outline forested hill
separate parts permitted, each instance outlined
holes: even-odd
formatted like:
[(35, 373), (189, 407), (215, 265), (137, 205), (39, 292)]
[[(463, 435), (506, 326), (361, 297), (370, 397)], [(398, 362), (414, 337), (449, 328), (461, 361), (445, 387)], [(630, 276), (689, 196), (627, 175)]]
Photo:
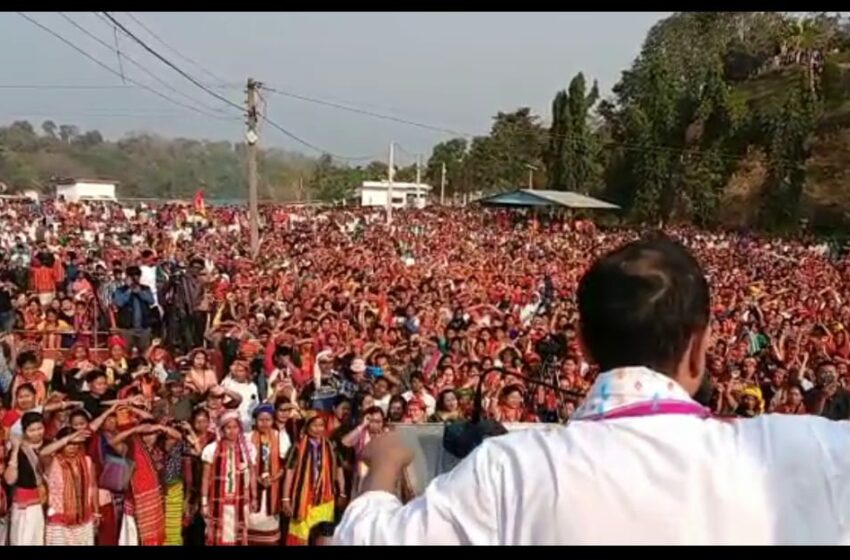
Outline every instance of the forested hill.
[[(0, 129), (0, 178), (10, 190), (33, 188), (47, 190), (53, 177), (113, 178), (120, 182), (119, 192), (122, 197), (189, 198), (201, 187), (209, 197), (218, 198), (244, 197), (246, 190), (245, 145), (179, 138), (168, 139), (148, 134), (131, 134), (118, 141), (105, 141), (97, 130), (81, 132), (73, 125), (57, 125), (48, 119), (37, 130), (28, 121), (18, 121)], [(297, 199), (300, 176), (307, 182), (315, 166), (315, 160), (302, 155), (275, 150), (261, 151), (260, 166), (262, 181), (260, 187), (260, 198)]]
[(580, 72), (553, 99), (548, 125), (526, 108), (496, 115), (490, 134), (467, 141), (459, 138), (437, 145), (428, 167), (433, 178), (444, 162), (449, 170), (450, 186), (464, 190), (484, 187), (507, 188), (526, 183), (528, 165), (536, 166), (535, 186), (592, 193), (621, 204), (632, 219), (651, 222), (679, 220), (705, 225), (728, 224), (777, 229), (795, 228), (804, 220), (815, 226), (850, 226), (850, 27), (840, 17), (819, 13), (796, 16), (767, 12), (678, 13), (659, 22), (649, 31), (637, 59), (622, 75), (609, 97), (602, 99), (596, 85)]

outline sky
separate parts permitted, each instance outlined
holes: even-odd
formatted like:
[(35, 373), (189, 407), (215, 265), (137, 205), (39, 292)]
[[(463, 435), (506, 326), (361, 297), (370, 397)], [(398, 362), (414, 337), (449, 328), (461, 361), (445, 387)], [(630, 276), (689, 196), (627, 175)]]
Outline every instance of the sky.
[[(551, 99), (580, 70), (590, 80), (597, 79), (604, 97), (635, 58), (650, 27), (670, 13), (646, 12), (597, 13), (583, 12), (449, 12), (225, 12), (186, 13), (114, 12), (113, 17), (164, 58), (235, 105), (244, 104), (244, 83), (249, 76), (276, 89), (472, 134), (485, 134), (495, 113), (527, 106), (548, 121)], [(119, 74), (115, 75), (12, 11), (0, 15), (0, 123), (25, 118), (37, 125), (47, 119), (100, 131), (106, 138), (118, 138), (129, 132), (142, 131), (169, 136), (243, 141), (245, 125), (238, 111), (189, 82), (119, 30), (120, 68), (113, 25), (92, 12), (65, 12), (65, 16), (106, 44), (101, 44), (55, 12), (24, 12)], [(400, 163), (418, 153), (429, 154), (433, 145), (452, 136), (323, 106), (265, 91), (263, 96), (268, 117), (283, 128), (321, 150), (343, 157), (385, 159), (390, 141), (398, 142)], [(260, 130), (261, 144), (316, 155), (313, 151), (265, 124)], [(201, 115), (122, 80), (120, 74), (207, 114)], [(97, 86), (105, 89), (22, 89), (21, 85)], [(166, 42), (165, 46), (138, 21)]]

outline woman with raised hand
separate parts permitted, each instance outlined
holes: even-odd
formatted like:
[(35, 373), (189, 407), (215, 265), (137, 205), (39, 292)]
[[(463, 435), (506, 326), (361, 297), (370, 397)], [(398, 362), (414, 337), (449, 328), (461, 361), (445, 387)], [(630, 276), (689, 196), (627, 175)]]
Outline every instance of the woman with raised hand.
[(45, 526), (44, 509), (47, 499), (47, 490), (42, 465), (37, 453), (43, 444), (45, 428), (42, 415), (36, 412), (25, 412), (21, 419), (23, 438), (12, 438), (11, 453), (4, 472), (5, 483), (11, 488), (11, 521), (9, 533), (9, 541), (11, 546), (24, 545), (34, 546), (44, 545), (44, 532)]
[(45, 544), (50, 545), (92, 546), (95, 542), (95, 530), (101, 519), (98, 501), (94, 467), (91, 458), (85, 454), (85, 443), (90, 434), (87, 429), (75, 430), (67, 425), (58, 432), (56, 441), (43, 447), (39, 454), (46, 467), (46, 476), (48, 491), (48, 505)]

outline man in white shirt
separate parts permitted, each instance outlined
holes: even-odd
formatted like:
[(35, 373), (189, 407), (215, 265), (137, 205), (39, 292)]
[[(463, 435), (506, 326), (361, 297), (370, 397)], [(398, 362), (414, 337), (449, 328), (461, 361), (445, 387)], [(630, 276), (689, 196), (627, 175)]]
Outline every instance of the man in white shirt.
[(577, 291), (583, 352), (603, 370), (569, 425), (517, 432), (487, 440), (453, 470), (431, 482), (422, 495), (403, 506), (392, 493), (397, 480), (413, 457), (393, 432), (375, 440), (365, 452), (370, 468), (361, 495), (349, 505), (334, 536), (340, 544), (850, 544), (850, 423), (808, 416), (769, 415), (734, 421), (716, 420), (691, 397), (704, 387), (705, 357), (710, 335), (708, 286), (700, 267), (684, 247), (660, 238), (628, 244), (597, 261), (583, 278)]
[(249, 365), (245, 360), (237, 360), (232, 364), (230, 374), (222, 380), (221, 387), (228, 391), (234, 392), (241, 396), (241, 401), (237, 409), (244, 431), (249, 433), (252, 428), (253, 424), (253, 413), (255, 408), (260, 404), (259, 399), (259, 394), (257, 386), (249, 377), (250, 374)]
[(158, 306), (158, 292), (156, 266), (156, 261), (153, 251), (146, 249), (141, 252), (142, 262), (139, 267), (141, 271), (141, 278), (140, 283), (149, 287), (153, 295), (154, 301), (154, 306)]

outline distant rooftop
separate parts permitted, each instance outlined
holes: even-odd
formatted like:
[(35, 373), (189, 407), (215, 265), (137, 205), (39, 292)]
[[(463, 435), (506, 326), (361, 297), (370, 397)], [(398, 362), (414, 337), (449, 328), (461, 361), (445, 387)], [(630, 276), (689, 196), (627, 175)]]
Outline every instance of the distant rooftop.
[(532, 207), (557, 206), (580, 209), (619, 210), (619, 206), (596, 198), (569, 191), (517, 189), (517, 190), (491, 195), (478, 200), (481, 204), (496, 206)]

